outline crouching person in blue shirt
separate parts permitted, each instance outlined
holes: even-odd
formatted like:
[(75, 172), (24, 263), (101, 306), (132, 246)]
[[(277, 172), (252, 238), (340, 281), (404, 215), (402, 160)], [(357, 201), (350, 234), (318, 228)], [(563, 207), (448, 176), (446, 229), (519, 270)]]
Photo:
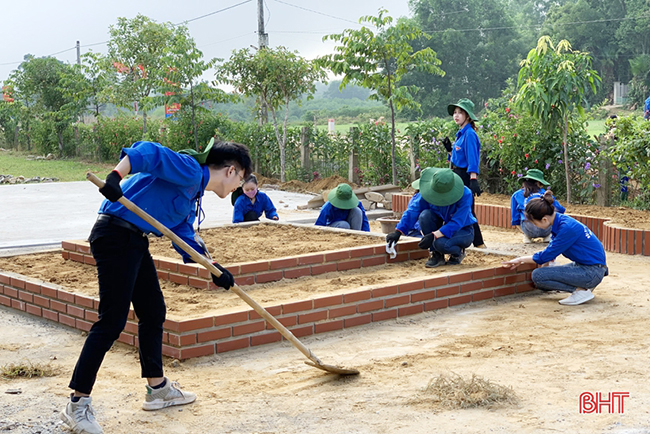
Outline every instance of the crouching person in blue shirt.
[[(551, 238), (551, 228), (541, 229), (525, 219), (525, 207), (530, 200), (541, 197), (544, 193), (544, 187), (550, 185), (544, 178), (542, 170), (536, 169), (530, 169), (520, 180), (522, 183), (522, 188), (516, 191), (511, 197), (511, 226), (519, 226), (523, 234), (523, 243), (526, 244), (532, 243), (534, 238), (543, 238), (543, 242), (548, 243)], [(555, 199), (554, 204), (556, 211), (563, 214), (566, 209)]]
[[(551, 240), (546, 249), (531, 256), (519, 257), (503, 263), (504, 267), (514, 269), (519, 265), (525, 263), (534, 263), (543, 266), (532, 271), (532, 279), (537, 288), (546, 291), (563, 291), (572, 294), (558, 303), (565, 305), (579, 305), (594, 298), (592, 291), (608, 273), (605, 251), (602, 244), (588, 227), (569, 216), (558, 213), (555, 209), (552, 191), (546, 191), (541, 198), (533, 199), (526, 205), (526, 219), (541, 229), (551, 228)], [(553, 266), (546, 266), (561, 254), (574, 262), (565, 265)]]
[(266, 193), (259, 191), (257, 179), (255, 175), (252, 174), (245, 179), (241, 193), (235, 200), (234, 205), (233, 217), (232, 222), (237, 223), (252, 221), (258, 221), (264, 212), (267, 219), (278, 220), (279, 218), (276, 209), (271, 200)]
[[(124, 328), (131, 304), (138, 319), (139, 359), (141, 367), (141, 376), (147, 380), (145, 399), (141, 407), (145, 410), (156, 410), (171, 406), (189, 404), (196, 399), (196, 394), (180, 389), (177, 383), (164, 376), (162, 354), (163, 326), (166, 316), (166, 308), (156, 269), (149, 251), (148, 234), (163, 236), (160, 232), (118, 202), (123, 195), (175, 233), (201, 254), (209, 255), (202, 242), (195, 235), (193, 224), (205, 192), (210, 191), (222, 198), (227, 197), (251, 171), (251, 161), (248, 149), (240, 144), (211, 141), (202, 154), (191, 150), (181, 154), (153, 142), (137, 142), (130, 147), (122, 149), (120, 162), (106, 178), (105, 186), (99, 190), (107, 199), (101, 205), (98, 218), (89, 236), (90, 247), (97, 267), (99, 290), (98, 320), (91, 327), (76, 365), (69, 386), (73, 391), (61, 418), (75, 433), (98, 434), (103, 432), (94, 415), (90, 395), (104, 357)], [(223, 274), (219, 277), (213, 276), (215, 285), (228, 289), (234, 284), (234, 278), (229, 271), (215, 263)], [(185, 263), (190, 261), (189, 255), (183, 253)], [(122, 180), (128, 174), (134, 174), (130, 178)]]
[(328, 193), (328, 200), (322, 207), (318, 218), (314, 225), (321, 226), (326, 226), (345, 229), (349, 229), (370, 232), (369, 223), (363, 206), (348, 184), (342, 183)]
[[(425, 265), (432, 268), (447, 264), (452, 265), (459, 265), (465, 257), (465, 249), (472, 244), (474, 237), (473, 225), (477, 222), (471, 212), (471, 208), (473, 200), (472, 192), (469, 188), (464, 186), (462, 179), (450, 169), (432, 168), (427, 168), (422, 172), (419, 184), (420, 198), (414, 197), (398, 223), (395, 231), (386, 236), (386, 243), (391, 244), (396, 243), (402, 234), (408, 233), (419, 222), (423, 236), (419, 244), (420, 249), (430, 249), (431, 255)], [(449, 260), (445, 262), (445, 254), (450, 254)]]

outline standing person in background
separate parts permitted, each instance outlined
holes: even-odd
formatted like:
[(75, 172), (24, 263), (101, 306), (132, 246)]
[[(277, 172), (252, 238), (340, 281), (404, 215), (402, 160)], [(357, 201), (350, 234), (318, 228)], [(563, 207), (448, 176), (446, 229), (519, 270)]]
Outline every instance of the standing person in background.
[[(453, 120), (460, 128), (456, 135), (456, 139), (453, 146), (448, 137), (443, 138), (443, 144), (448, 153), (448, 159), (451, 163), (453, 171), (460, 176), (465, 186), (471, 190), (474, 198), (479, 196), (482, 192), (478, 180), (480, 157), (480, 151), (481, 145), (478, 136), (476, 132), (477, 128), (474, 122), (478, 120), (474, 114), (474, 104), (470, 99), (462, 98), (457, 103), (448, 105), (448, 113), (453, 116)], [(478, 248), (486, 248), (478, 222), (474, 223), (474, 236), (473, 245)], [(473, 216), (476, 217), (474, 200), (472, 201), (471, 210)]]
[[(513, 269), (524, 263), (538, 264), (542, 267), (534, 269), (531, 277), (536, 287), (544, 291), (560, 291), (572, 293), (569, 297), (558, 302), (563, 305), (580, 305), (594, 298), (592, 291), (608, 274), (605, 251), (603, 245), (588, 227), (569, 216), (556, 212), (554, 205), (555, 200), (550, 189), (541, 197), (530, 200), (525, 209), (526, 219), (541, 229), (551, 228), (552, 237), (549, 245), (542, 251), (530, 256), (520, 257), (503, 262), (503, 267)], [(548, 266), (561, 254), (574, 262), (564, 265)]]
[(645, 100), (644, 109), (644, 119), (649, 120), (650, 120), (650, 96)]
[[(541, 229), (525, 219), (525, 208), (528, 202), (532, 199), (542, 197), (544, 193), (544, 187), (550, 185), (544, 178), (542, 170), (536, 169), (530, 169), (520, 180), (522, 183), (522, 188), (516, 191), (511, 197), (511, 213), (512, 217), (511, 226), (519, 226), (523, 234), (523, 243), (526, 244), (532, 243), (532, 238), (543, 238), (543, 242), (548, 243), (551, 238), (551, 228)], [(563, 214), (566, 209), (555, 199), (554, 206), (556, 211)]]
[[(131, 304), (138, 320), (138, 346), (141, 376), (146, 379), (146, 393), (142, 408), (146, 410), (156, 410), (172, 406), (188, 404), (196, 400), (196, 394), (180, 389), (177, 383), (164, 376), (162, 355), (163, 327), (166, 317), (166, 306), (153, 259), (149, 251), (148, 234), (163, 236), (159, 231), (117, 201), (123, 196), (145, 210), (201, 254), (210, 257), (201, 240), (196, 237), (193, 225), (197, 215), (201, 214), (201, 201), (205, 191), (211, 191), (221, 198), (227, 197), (251, 171), (251, 161), (248, 149), (242, 144), (212, 141), (201, 154), (193, 150), (175, 152), (157, 143), (142, 141), (122, 149), (120, 161), (106, 178), (105, 185), (98, 190), (106, 197), (99, 210), (99, 216), (89, 236), (90, 248), (97, 267), (99, 290), (98, 320), (91, 327), (73, 372), (69, 387), (74, 391), (60, 417), (76, 434), (102, 434), (103, 430), (95, 419), (90, 397), (98, 372), (106, 354), (125, 327)], [(231, 273), (220, 265), (213, 263), (223, 274), (211, 278), (216, 285), (228, 289), (235, 284)], [(183, 251), (184, 262), (191, 262), (189, 255)], [(134, 175), (123, 180), (129, 173)]]
[(345, 229), (349, 229), (370, 232), (369, 223), (363, 206), (348, 184), (342, 183), (328, 193), (328, 200), (322, 207), (318, 218), (314, 225), (321, 226), (326, 226)]
[(241, 188), (241, 194), (235, 198), (233, 205), (234, 205), (233, 217), (232, 222), (236, 223), (252, 221), (258, 221), (264, 212), (267, 219), (275, 220), (279, 219), (276, 209), (268, 195), (263, 192), (259, 191), (257, 179), (255, 175), (251, 174), (244, 182)]

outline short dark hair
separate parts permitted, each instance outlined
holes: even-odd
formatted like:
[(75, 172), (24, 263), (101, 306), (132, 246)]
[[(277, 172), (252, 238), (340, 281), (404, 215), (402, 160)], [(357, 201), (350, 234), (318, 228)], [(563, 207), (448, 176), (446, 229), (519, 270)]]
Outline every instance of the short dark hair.
[(551, 190), (547, 190), (542, 197), (531, 199), (525, 207), (525, 216), (527, 220), (534, 220), (539, 221), (545, 216), (553, 215), (555, 211), (554, 203), (555, 199)]
[(249, 150), (245, 145), (233, 142), (216, 141), (210, 150), (206, 159), (206, 164), (210, 166), (225, 167), (232, 165), (240, 166), (238, 167), (244, 171), (244, 178), (248, 177), (252, 172), (252, 164)]

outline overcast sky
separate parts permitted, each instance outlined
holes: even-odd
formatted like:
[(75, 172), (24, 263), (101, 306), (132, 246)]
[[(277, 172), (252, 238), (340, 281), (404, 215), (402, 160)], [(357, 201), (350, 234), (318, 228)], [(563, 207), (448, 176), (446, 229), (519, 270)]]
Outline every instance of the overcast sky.
[[(72, 63), (76, 61), (76, 41), (80, 41), (82, 54), (88, 50), (105, 53), (109, 26), (116, 23), (118, 17), (133, 18), (139, 13), (159, 22), (180, 23), (210, 14), (187, 24), (189, 31), (205, 58), (217, 57), (227, 60), (233, 50), (258, 45), (257, 0), (226, 0), (214, 1), (182, 0), (120, 0), (98, 1), (64, 0), (8, 0), (2, 2), (2, 18), (0, 29), (0, 82), (7, 79), (11, 71), (17, 68), (27, 53), (38, 57), (51, 55), (65, 62)], [(332, 51), (333, 42), (321, 42), (325, 34), (339, 33), (348, 28), (359, 28), (358, 19), (365, 15), (377, 15), (378, 9), (383, 6), (393, 18), (410, 15), (408, 0), (265, 0), (264, 17), (271, 47), (282, 45), (309, 59)]]

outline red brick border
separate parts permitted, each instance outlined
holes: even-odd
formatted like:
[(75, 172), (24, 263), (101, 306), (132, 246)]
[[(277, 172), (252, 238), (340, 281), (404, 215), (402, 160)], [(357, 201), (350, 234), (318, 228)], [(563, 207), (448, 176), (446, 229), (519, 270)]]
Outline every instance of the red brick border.
[[(608, 218), (602, 218), (569, 214), (569, 215), (587, 226), (603, 244), (605, 250), (622, 254), (650, 256), (650, 231), (626, 228), (614, 226)], [(504, 206), (476, 203), (475, 207), (477, 218), (479, 224), (506, 228), (510, 228), (511, 214), (510, 208)], [(407, 208), (411, 195), (393, 194), (393, 210), (397, 213), (403, 213)]]
[[(533, 288), (530, 276), (532, 265), (520, 266), (516, 272), (500, 268), (490, 268), (441, 276), (411, 279), (387, 286), (379, 285), (361, 288), (345, 294), (323, 296), (312, 300), (304, 300), (268, 307), (268, 311), (299, 337), (371, 323), (477, 301), (529, 291)], [(277, 342), (284, 339), (251, 308), (236, 312), (182, 321), (168, 320), (164, 323), (163, 354), (170, 357), (185, 359)], [(65, 288), (3, 270), (0, 274), (0, 304), (78, 329), (88, 331), (97, 317), (98, 300), (69, 293)], [(132, 310), (126, 325), (118, 340), (129, 345), (137, 345), (137, 320)]]

